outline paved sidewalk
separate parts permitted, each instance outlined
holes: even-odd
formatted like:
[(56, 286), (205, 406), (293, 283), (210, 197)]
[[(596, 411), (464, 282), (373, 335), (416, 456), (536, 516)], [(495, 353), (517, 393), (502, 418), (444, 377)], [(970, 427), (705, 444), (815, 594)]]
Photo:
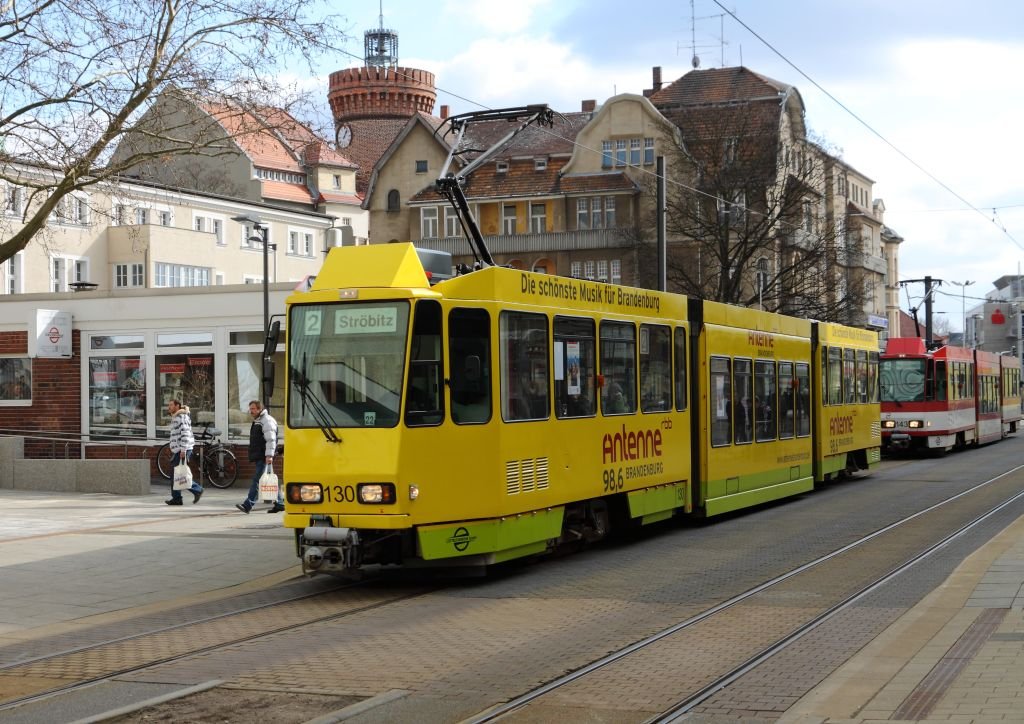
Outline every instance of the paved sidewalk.
[(826, 680), (790, 708), (780, 721), (789, 724), (898, 721), (995, 723), (1024, 722), (1024, 516), (963, 562), (941, 587), (936, 589)]
[(248, 516), (233, 508), (246, 495), (247, 481), (240, 480), (226, 491), (208, 487), (197, 505), (187, 492), (182, 507), (165, 505), (170, 492), (168, 483), (154, 483), (147, 496), (37, 492), (0, 490), (3, 514), (0, 518), (0, 646), (112, 620), (131, 607), (133, 615), (181, 605), (189, 599), (203, 600), (229, 595), (301, 575), (291, 531), (283, 528), (280, 515), (266, 515), (267, 505), (261, 504)]

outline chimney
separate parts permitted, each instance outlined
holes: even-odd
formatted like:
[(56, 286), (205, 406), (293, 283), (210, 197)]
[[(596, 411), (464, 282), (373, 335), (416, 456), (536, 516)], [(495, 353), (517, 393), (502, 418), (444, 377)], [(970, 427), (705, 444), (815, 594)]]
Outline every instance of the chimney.
[(652, 68), (652, 90), (655, 92), (660, 91), (662, 87), (662, 69), (659, 65)]
[(596, 100), (590, 99), (592, 100), (583, 100), (581, 104), (581, 111), (587, 113), (593, 113), (596, 108)]
[(444, 104), (440, 106), (440, 117), (443, 121), (448, 118), (450, 109), (448, 105)]

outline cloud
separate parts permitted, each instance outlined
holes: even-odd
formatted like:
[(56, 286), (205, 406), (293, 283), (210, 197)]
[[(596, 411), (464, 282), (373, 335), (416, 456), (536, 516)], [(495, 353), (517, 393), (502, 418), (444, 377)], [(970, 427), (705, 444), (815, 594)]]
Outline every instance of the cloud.
[(479, 34), (485, 33), (500, 36), (517, 34), (528, 28), (531, 24), (535, 15), (542, 11), (552, 12), (557, 4), (551, 0), (519, 0), (512, 2), (505, 0), (475, 0), (471, 2), (445, 0), (442, 9), (444, 16), (453, 19), (458, 19), (459, 23), (476, 29)]

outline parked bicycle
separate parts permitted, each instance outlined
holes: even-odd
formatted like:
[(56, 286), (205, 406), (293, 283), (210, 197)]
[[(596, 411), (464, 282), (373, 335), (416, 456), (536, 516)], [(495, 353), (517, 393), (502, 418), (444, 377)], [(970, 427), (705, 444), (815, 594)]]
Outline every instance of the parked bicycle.
[[(191, 463), (194, 475), (198, 475), (201, 485), (206, 481), (218, 488), (228, 488), (234, 484), (238, 475), (237, 457), (219, 438), (220, 431), (206, 423), (202, 429), (194, 434), (196, 443)], [(171, 462), (174, 456), (167, 442), (157, 450), (157, 468), (161, 476), (168, 480), (172, 479), (173, 469)]]

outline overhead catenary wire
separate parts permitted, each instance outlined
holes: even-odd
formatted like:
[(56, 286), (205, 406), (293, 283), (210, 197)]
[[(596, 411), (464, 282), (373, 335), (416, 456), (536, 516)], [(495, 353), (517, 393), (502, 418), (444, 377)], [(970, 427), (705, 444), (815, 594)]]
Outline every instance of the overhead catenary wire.
[(743, 21), (732, 11), (728, 9), (718, 0), (712, 1), (793, 69), (838, 106), (890, 148), (946, 191), (965, 204), (972, 210), (993, 223), (1019, 248), (1024, 250), (1024, 246), (1013, 237), (1005, 227), (995, 221), (995, 218), (989, 219), (984, 212), (922, 166), (849, 108), (788, 58), (780, 51)]

